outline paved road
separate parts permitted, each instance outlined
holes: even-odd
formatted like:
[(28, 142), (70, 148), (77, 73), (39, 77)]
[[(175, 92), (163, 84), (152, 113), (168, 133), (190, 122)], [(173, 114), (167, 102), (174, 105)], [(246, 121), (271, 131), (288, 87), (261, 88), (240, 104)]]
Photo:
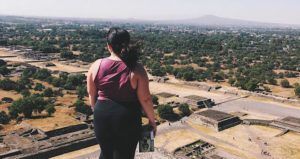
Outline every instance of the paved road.
[(227, 112), (240, 111), (246, 111), (259, 113), (263, 114), (267, 114), (278, 117), (284, 117), (289, 116), (300, 117), (300, 109), (298, 108), (289, 107), (280, 105), (275, 103), (276, 102), (268, 103), (260, 101), (257, 101), (245, 98), (246, 99), (240, 99), (223, 103), (213, 108), (213, 109)]

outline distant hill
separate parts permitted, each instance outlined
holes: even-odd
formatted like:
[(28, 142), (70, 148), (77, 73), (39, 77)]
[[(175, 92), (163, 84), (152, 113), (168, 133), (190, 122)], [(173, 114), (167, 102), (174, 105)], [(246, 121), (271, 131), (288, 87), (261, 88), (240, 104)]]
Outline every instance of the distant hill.
[(239, 19), (225, 18), (212, 15), (207, 15), (197, 18), (188, 19), (174, 20), (168, 20), (156, 21), (157, 23), (170, 24), (178, 24), (193, 25), (216, 26), (237, 26), (256, 27), (287, 27), (296, 26), (294, 25), (287, 24), (271, 23), (266, 23), (253, 21), (241, 20)]
[(212, 15), (207, 15), (197, 18), (186, 19), (170, 20), (147, 20), (131, 18), (123, 19), (112, 19), (84, 18), (79, 18), (73, 17), (75, 18), (65, 17), (49, 17), (27, 16), (16, 16), (4, 15), (0, 15), (0, 23), (7, 22), (13, 22), (17, 23), (28, 22), (49, 22), (57, 20), (62, 21), (70, 21), (85, 22), (89, 22), (89, 23), (102, 21), (103, 22), (117, 22), (126, 23), (149, 24), (166, 24), (181, 25), (179, 24), (185, 25), (208, 26), (214, 26), (219, 27), (217, 26), (234, 27), (265, 27), (269, 28), (276, 27), (285, 27), (300, 28), (300, 25), (287, 24), (273, 23), (268, 23), (252, 21), (237, 19), (220, 17)]

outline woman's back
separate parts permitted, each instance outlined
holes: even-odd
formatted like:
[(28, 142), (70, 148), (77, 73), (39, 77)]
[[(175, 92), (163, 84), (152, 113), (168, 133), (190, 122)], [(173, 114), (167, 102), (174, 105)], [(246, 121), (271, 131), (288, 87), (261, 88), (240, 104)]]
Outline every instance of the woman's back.
[(96, 76), (95, 79), (95, 83), (97, 88), (98, 94), (98, 99), (101, 100), (105, 100), (110, 99), (114, 101), (121, 102), (128, 102), (135, 101), (139, 100), (137, 98), (136, 91), (132, 88), (130, 80), (131, 71), (126, 65), (123, 61), (119, 61), (110, 59), (108, 58), (104, 58), (101, 62)]
[(143, 66), (137, 63), (137, 52), (129, 46), (130, 38), (129, 33), (125, 30), (115, 28), (111, 28), (108, 33), (107, 38), (107, 46), (108, 50), (112, 55), (108, 58), (100, 59), (93, 63), (87, 74), (87, 88), (91, 105), (94, 111), (94, 121), (93, 119), (95, 135), (101, 149), (101, 159), (133, 159), (135, 152), (137, 143), (141, 133), (141, 107), (143, 109), (149, 119), (149, 123), (156, 129), (152, 99), (150, 94), (147, 74)]

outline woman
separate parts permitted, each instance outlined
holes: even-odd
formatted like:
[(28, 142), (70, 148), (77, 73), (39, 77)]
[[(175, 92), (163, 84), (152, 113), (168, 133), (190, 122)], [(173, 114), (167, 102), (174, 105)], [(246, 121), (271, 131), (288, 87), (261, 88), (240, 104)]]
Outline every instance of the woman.
[(141, 107), (149, 119), (149, 123), (153, 128), (156, 134), (156, 127), (152, 100), (149, 89), (149, 84), (147, 74), (145, 70), (141, 64), (137, 63), (137, 55), (134, 49), (129, 47), (130, 37), (129, 33), (125, 30), (117, 28), (111, 28), (108, 33), (107, 38), (107, 47), (111, 55), (106, 58), (100, 59), (94, 62), (90, 68), (87, 75), (87, 88), (89, 96), (89, 101), (94, 113), (94, 128), (97, 140), (101, 148), (101, 152), (100, 159), (133, 159), (134, 157), (137, 144), (141, 131)]

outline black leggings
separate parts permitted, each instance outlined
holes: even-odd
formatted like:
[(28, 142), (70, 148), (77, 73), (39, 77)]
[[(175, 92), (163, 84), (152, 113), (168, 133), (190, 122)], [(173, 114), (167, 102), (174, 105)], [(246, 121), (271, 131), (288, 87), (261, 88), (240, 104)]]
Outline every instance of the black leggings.
[(140, 138), (141, 126), (141, 114), (140, 107), (138, 102), (123, 103), (117, 103), (113, 101), (107, 100), (99, 101), (99, 99), (96, 103), (94, 111), (94, 129), (96, 137), (101, 149), (101, 153), (99, 159), (134, 159), (135, 152), (138, 140)]

